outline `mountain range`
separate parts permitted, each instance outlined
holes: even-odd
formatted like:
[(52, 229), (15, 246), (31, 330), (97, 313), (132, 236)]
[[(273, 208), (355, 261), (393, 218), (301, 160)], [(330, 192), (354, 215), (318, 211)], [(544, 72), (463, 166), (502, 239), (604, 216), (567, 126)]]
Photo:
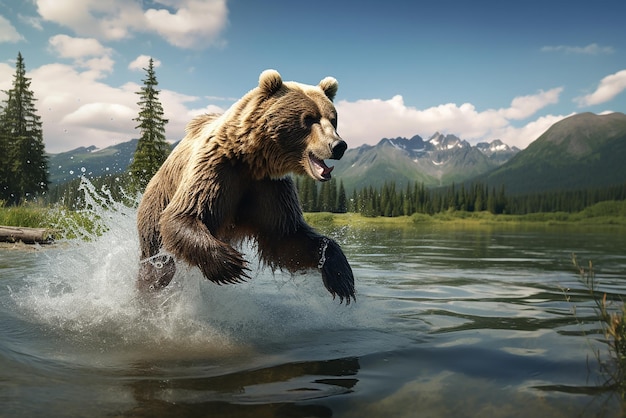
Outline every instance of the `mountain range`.
[(98, 149), (94, 146), (84, 147), (80, 147), (66, 152), (55, 154), (49, 154), (49, 165), (50, 180), (52, 184), (62, 184), (83, 175), (89, 178), (124, 172), (128, 167), (132, 159), (137, 146), (138, 140), (134, 139), (129, 141), (120, 143), (103, 149)]
[[(446, 186), (453, 183), (480, 182), (498, 187), (504, 186), (508, 194), (522, 194), (554, 190), (566, 190), (609, 186), (626, 182), (626, 115), (622, 113), (601, 114), (581, 113), (564, 119), (556, 123), (524, 150), (508, 146), (498, 139), (473, 145), (455, 135), (436, 133), (426, 140), (417, 135), (410, 138), (383, 138), (375, 145), (365, 145), (347, 150), (341, 160), (332, 162), (335, 166), (333, 176), (343, 182), (347, 191), (372, 186), (377, 188), (388, 182), (403, 188), (407, 183), (421, 182), (428, 187)], [(138, 143), (136, 139), (99, 150), (94, 147), (83, 147), (62, 153), (49, 155), (50, 181), (59, 185), (81, 175), (92, 177), (123, 172), (129, 164)]]
[(364, 145), (357, 148), (347, 150), (342, 160), (335, 162), (334, 176), (342, 180), (347, 190), (360, 189), (367, 186), (380, 187), (386, 182), (395, 182), (397, 186), (404, 187), (408, 183), (420, 182), (429, 187), (434, 187), (463, 182), (490, 171), (503, 164), (519, 152), (518, 148), (510, 147), (498, 139), (489, 143), (483, 142), (474, 146), (454, 135), (444, 135), (438, 132), (425, 141), (418, 135), (409, 138), (383, 138), (376, 146)]

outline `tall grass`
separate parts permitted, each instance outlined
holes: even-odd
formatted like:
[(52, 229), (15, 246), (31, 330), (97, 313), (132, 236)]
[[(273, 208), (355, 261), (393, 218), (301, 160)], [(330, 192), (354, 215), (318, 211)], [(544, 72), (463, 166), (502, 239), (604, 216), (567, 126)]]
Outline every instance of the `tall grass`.
[(573, 264), (580, 274), (580, 279), (590, 294), (595, 305), (594, 309), (603, 332), (608, 349), (608, 360), (598, 352), (594, 352), (603, 373), (607, 376), (606, 388), (615, 391), (621, 398), (622, 402), (626, 402), (626, 306), (623, 300), (613, 301), (607, 300), (607, 294), (597, 291), (595, 272), (591, 260), (587, 266), (582, 266), (578, 261), (574, 253), (572, 259)]
[(91, 214), (81, 211), (77, 211), (66, 209), (62, 207), (44, 207), (31, 204), (26, 205), (7, 207), (0, 207), (0, 225), (7, 226), (34, 228), (43, 228), (49, 230), (54, 239), (64, 238), (71, 239), (88, 236), (100, 235), (104, 230), (100, 222)]
[(0, 225), (20, 227), (43, 228), (51, 228), (54, 218), (54, 212), (47, 208), (32, 204), (27, 204), (19, 206), (0, 207)]
[(54, 238), (75, 239), (89, 240), (104, 233), (108, 228), (103, 219), (103, 214), (112, 211), (118, 211), (120, 207), (136, 208), (139, 201), (139, 196), (127, 194), (121, 187), (114, 194), (108, 185), (103, 185), (99, 189), (86, 178), (81, 178), (76, 191), (76, 196), (69, 200), (73, 203), (68, 206), (58, 204), (52, 207), (34, 203), (27, 203), (19, 206), (3, 207), (4, 202), (0, 201), (0, 225), (9, 226), (37, 228), (43, 228), (52, 230)]

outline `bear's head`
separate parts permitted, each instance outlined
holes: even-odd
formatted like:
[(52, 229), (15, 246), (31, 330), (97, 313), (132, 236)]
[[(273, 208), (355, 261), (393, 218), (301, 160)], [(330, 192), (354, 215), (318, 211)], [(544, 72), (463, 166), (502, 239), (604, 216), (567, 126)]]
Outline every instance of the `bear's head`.
[(266, 163), (270, 163), (272, 176), (283, 176), (290, 172), (309, 176), (315, 180), (326, 181), (330, 179), (333, 168), (326, 165), (325, 159), (341, 159), (348, 146), (337, 133), (337, 114), (333, 101), (338, 89), (337, 79), (326, 77), (315, 86), (292, 82), (284, 82), (276, 70), (266, 70), (260, 76), (256, 92), (258, 96), (258, 104), (262, 114), (257, 116), (266, 137), (272, 144), (266, 144)]

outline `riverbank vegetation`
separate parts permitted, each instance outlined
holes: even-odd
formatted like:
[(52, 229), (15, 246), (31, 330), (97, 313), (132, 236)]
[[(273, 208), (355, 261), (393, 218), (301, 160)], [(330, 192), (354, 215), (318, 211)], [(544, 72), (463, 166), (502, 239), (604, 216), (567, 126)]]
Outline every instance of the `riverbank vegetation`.
[(608, 347), (605, 353), (595, 349), (594, 354), (601, 370), (607, 379), (604, 383), (606, 389), (620, 396), (622, 402), (626, 407), (626, 306), (621, 298), (616, 296), (609, 297), (606, 293), (598, 290), (593, 264), (590, 260), (587, 266), (581, 264), (574, 253), (572, 259), (573, 264), (580, 275), (580, 280), (589, 292), (594, 303), (594, 309), (604, 336), (604, 341)]
[[(472, 227), (489, 226), (563, 226), (563, 225), (617, 228), (626, 232), (626, 201), (609, 201), (598, 203), (579, 212), (573, 213), (562, 212), (536, 213), (521, 215), (493, 214), (487, 211), (479, 212), (449, 211), (432, 215), (417, 213), (410, 216), (385, 217), (381, 216), (375, 217), (354, 213), (309, 212), (305, 213), (305, 220), (315, 226), (328, 226), (361, 228), (384, 227), (410, 227), (422, 225), (439, 225)], [(82, 210), (72, 210), (57, 206), (44, 206), (33, 204), (25, 204), (18, 206), (0, 207), (0, 225), (39, 228), (64, 229), (64, 226), (79, 224), (88, 227), (90, 214)]]
[(598, 203), (583, 210), (575, 213), (561, 212), (544, 212), (521, 215), (500, 214), (495, 215), (487, 211), (477, 212), (455, 211), (451, 210), (431, 215), (418, 213), (408, 216), (386, 217), (381, 216), (375, 217), (366, 216), (356, 213), (346, 213), (340, 214), (325, 212), (310, 212), (305, 214), (305, 219), (313, 225), (363, 227), (401, 227), (422, 225), (475, 226), (559, 226), (570, 225), (575, 226), (606, 227), (622, 229), (626, 230), (626, 201), (608, 201)]

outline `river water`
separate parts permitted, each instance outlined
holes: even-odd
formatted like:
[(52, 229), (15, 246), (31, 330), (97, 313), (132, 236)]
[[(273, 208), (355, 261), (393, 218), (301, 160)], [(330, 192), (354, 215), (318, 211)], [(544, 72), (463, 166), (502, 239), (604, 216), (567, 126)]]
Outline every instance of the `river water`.
[[(180, 268), (174, 282), (157, 300), (147, 304), (138, 299), (134, 287), (138, 256), (133, 209), (118, 209), (98, 214), (108, 230), (99, 239), (63, 241), (48, 249), (0, 249), (0, 416), (97, 417), (422, 417), (528, 417), (623, 416), (620, 395), (602, 387), (608, 376), (599, 363), (610, 359), (589, 295), (571, 264), (572, 252), (583, 262), (594, 261), (598, 289), (614, 298), (626, 293), (626, 235), (620, 232), (551, 227), (541, 229), (501, 228), (458, 228), (426, 226), (397, 229), (326, 229), (343, 247), (355, 273), (358, 302), (346, 306), (332, 300), (315, 272), (293, 276), (253, 267), (253, 279), (245, 284), (218, 286), (202, 279), (197, 269)], [(256, 267), (253, 251), (247, 249), (248, 256)]]

